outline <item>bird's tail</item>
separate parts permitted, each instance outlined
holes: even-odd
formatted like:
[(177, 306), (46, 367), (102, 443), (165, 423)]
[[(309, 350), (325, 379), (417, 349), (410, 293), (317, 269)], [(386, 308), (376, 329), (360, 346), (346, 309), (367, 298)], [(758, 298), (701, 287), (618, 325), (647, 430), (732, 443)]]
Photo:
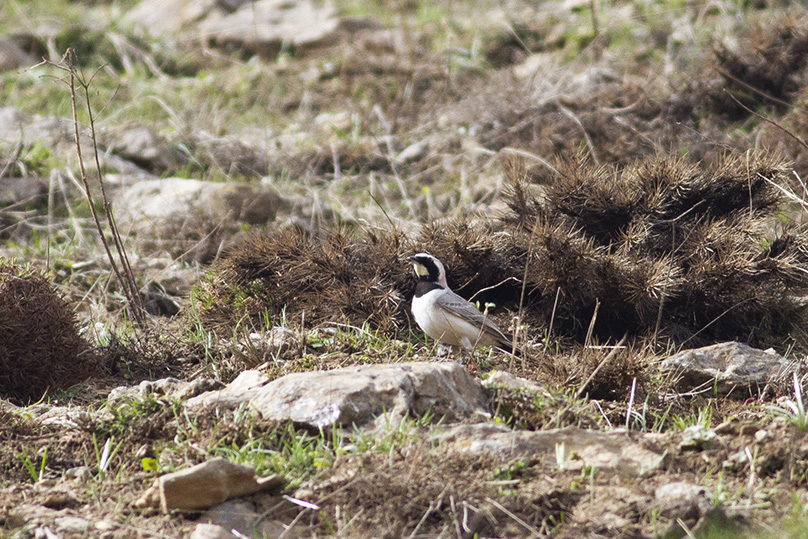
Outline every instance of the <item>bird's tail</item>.
[(514, 342), (506, 339), (497, 344), (496, 347), (501, 350), (516, 357), (522, 357), (523, 353), (521, 349), (514, 345)]

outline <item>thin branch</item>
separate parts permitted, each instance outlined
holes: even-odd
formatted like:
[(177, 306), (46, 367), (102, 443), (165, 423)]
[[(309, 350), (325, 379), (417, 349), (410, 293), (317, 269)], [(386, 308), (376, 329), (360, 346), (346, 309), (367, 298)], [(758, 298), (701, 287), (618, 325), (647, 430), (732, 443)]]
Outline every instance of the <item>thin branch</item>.
[(773, 125), (795, 140), (806, 149), (808, 149), (808, 144), (800, 137), (777, 122), (754, 111), (742, 103), (734, 96), (726, 90), (724, 90), (737, 104), (756, 117)]

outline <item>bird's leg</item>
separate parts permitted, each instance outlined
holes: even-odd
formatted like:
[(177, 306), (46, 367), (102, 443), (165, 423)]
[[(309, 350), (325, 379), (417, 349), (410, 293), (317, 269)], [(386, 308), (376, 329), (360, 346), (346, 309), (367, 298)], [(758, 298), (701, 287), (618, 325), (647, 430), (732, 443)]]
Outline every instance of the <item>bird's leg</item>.
[(465, 337), (460, 338), (461, 346), (461, 364), (466, 366), (469, 371), (476, 374), (476, 367), (473, 361), (473, 347), (469, 339)]

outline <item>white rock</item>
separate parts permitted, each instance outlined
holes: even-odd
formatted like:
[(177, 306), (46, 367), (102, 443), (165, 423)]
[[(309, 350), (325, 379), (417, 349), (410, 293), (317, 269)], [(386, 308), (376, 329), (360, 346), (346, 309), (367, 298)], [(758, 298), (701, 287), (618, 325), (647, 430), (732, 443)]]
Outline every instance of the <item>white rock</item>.
[(544, 385), (516, 376), (506, 371), (493, 371), (483, 383), (485, 387), (490, 389), (495, 388), (503, 388), (517, 390), (522, 390), (537, 393), (543, 393), (547, 390)]
[(145, 380), (134, 386), (120, 386), (111, 390), (107, 398), (108, 405), (116, 406), (126, 401), (143, 401), (151, 396), (172, 399), (187, 399), (222, 386), (220, 382), (206, 378), (198, 378), (190, 382), (169, 377), (153, 381)]
[(229, 384), (223, 389), (207, 392), (188, 400), (185, 405), (188, 410), (197, 410), (214, 408), (227, 409), (234, 409), (253, 398), (271, 380), (263, 373), (256, 370), (249, 370), (241, 373)]
[(190, 539), (234, 539), (237, 537), (225, 528), (219, 525), (206, 523), (199, 523), (194, 529), (189, 538)]
[(347, 426), (383, 426), (388, 424), (397, 425), (407, 414), (419, 416), (431, 411), (437, 419), (456, 420), (487, 416), (486, 402), (479, 382), (471, 376), (465, 368), (454, 362), (435, 363), (418, 362), (412, 363), (355, 366), (329, 371), (293, 373), (268, 383), (266, 377), (255, 371), (245, 371), (225, 389), (201, 395), (188, 401), (185, 405), (193, 411), (212, 407), (232, 409), (246, 402), (268, 420), (289, 420), (314, 428), (322, 428), (337, 424)]
[(240, 7), (235, 13), (216, 18), (210, 17), (199, 25), (199, 30), (204, 37), (219, 45), (240, 47), (252, 53), (268, 57), (275, 56), (286, 43), (299, 47), (323, 45), (332, 42), (336, 37), (339, 22), (335, 8), (329, 1), (317, 5), (309, 0), (257, 0)]
[(753, 348), (745, 344), (736, 342), (725, 342), (697, 349), (686, 350), (665, 359), (661, 365), (662, 371), (674, 377), (676, 388), (685, 391), (715, 383), (716, 390), (720, 393), (726, 393), (739, 386), (744, 387), (757, 385), (762, 386), (771, 381), (781, 381), (800, 367), (797, 362), (786, 359), (770, 349), (765, 351)]
[(656, 435), (648, 434), (629, 435), (623, 431), (610, 432), (586, 430), (575, 427), (542, 431), (517, 431), (500, 424), (485, 423), (474, 425), (461, 425), (450, 429), (436, 438), (447, 450), (476, 454), (492, 454), (504, 460), (526, 457), (531, 458), (540, 457), (562, 469), (577, 470), (590, 466), (598, 470), (609, 470), (628, 476), (642, 476), (660, 467), (665, 456), (646, 447), (646, 443), (654, 440)]
[(54, 519), (54, 528), (58, 531), (73, 533), (84, 533), (93, 528), (93, 524), (84, 518), (72, 516), (65, 516)]
[(214, 216), (218, 219), (242, 222), (250, 224), (264, 224), (273, 219), (285, 203), (276, 190), (238, 183), (217, 183), (185, 178), (166, 178), (155, 180), (143, 180), (117, 193), (114, 198), (116, 215), (122, 227), (126, 224), (139, 234), (149, 234), (193, 218), (199, 218), (200, 214)]
[(194, 23), (202, 19), (214, 10), (218, 0), (143, 0), (125, 15), (125, 20), (129, 23), (143, 29), (153, 36), (174, 36), (182, 31), (187, 29)]
[(144, 168), (157, 173), (179, 169), (188, 163), (187, 156), (173, 147), (158, 133), (149, 127), (141, 125), (128, 125), (104, 133), (101, 139), (102, 143), (109, 150), (119, 154), (124, 158)]

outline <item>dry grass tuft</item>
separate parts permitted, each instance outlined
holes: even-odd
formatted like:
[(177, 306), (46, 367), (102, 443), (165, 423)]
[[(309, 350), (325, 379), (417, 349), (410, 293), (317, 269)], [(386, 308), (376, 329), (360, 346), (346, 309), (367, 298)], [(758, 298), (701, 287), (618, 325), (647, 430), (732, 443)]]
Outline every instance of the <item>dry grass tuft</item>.
[[(704, 340), (740, 339), (760, 344), (771, 340), (782, 345), (790, 330), (802, 321), (805, 309), (796, 294), (807, 286), (804, 249), (795, 239), (796, 231), (788, 227), (775, 236), (773, 221), (785, 198), (774, 184), (786, 185), (789, 170), (780, 157), (765, 153), (729, 154), (707, 169), (681, 159), (661, 156), (626, 168), (597, 167), (582, 159), (558, 165), (559, 174), (536, 173), (532, 179), (545, 185), (546, 203), (525, 199), (525, 176), (512, 176), (512, 230), (507, 242), (534, 246), (525, 289), (544, 295), (544, 303), (559, 288), (561, 297), (556, 318), (563, 333), (580, 336), (587, 329), (596, 305), (600, 304), (595, 334), (604, 339), (620, 337), (623, 333), (648, 334), (658, 330), (676, 343), (692, 342), (698, 336)], [(681, 336), (682, 328), (689, 328), (689, 336)], [(511, 269), (511, 274), (518, 275), (519, 267)]]
[(750, 109), (754, 109), (761, 105), (783, 107), (793, 98), (801, 84), (799, 78), (808, 57), (808, 25), (802, 10), (780, 14), (772, 20), (754, 25), (734, 44), (723, 43), (715, 47), (716, 69), (722, 80), (722, 84), (713, 86), (709, 92), (709, 101), (715, 110), (733, 120), (747, 118)]
[(214, 276), (197, 296), (203, 325), (213, 328), (233, 327), (236, 323), (268, 313), (273, 318), (284, 313), (291, 318), (305, 317), (305, 323), (345, 322), (358, 325), (368, 321), (383, 331), (392, 332), (400, 331), (407, 327), (406, 298), (414, 286), (405, 256), (410, 250), (399, 233), (369, 232), (359, 242), (344, 231), (339, 230), (319, 235), (309, 235), (297, 229), (289, 229), (265, 234), (252, 234), (228, 251), (214, 269)]
[(63, 389), (83, 381), (94, 374), (98, 368), (97, 358), (87, 342), (78, 334), (74, 313), (42, 274), (32, 270), (3, 262), (0, 266), (0, 393), (3, 397), (23, 402), (40, 399), (47, 391), (59, 388)]
[[(425, 451), (422, 446), (414, 446), (408, 452), (369, 453), (345, 460), (335, 466), (334, 478), (316, 491), (323, 499), (321, 515), (334, 515), (337, 507), (351, 524), (350, 531), (359, 535), (370, 534), (381, 537), (432, 536), (461, 534), (465, 536), (522, 536), (528, 533), (525, 526), (546, 532), (573, 507), (579, 495), (569, 490), (559, 488), (550, 481), (540, 478), (514, 488), (507, 496), (493, 483), (498, 477), (491, 470), (502, 469), (505, 474), (510, 470), (506, 464), (488, 457), (474, 457)], [(378, 507), (396, 508), (390, 511), (377, 511)]]

